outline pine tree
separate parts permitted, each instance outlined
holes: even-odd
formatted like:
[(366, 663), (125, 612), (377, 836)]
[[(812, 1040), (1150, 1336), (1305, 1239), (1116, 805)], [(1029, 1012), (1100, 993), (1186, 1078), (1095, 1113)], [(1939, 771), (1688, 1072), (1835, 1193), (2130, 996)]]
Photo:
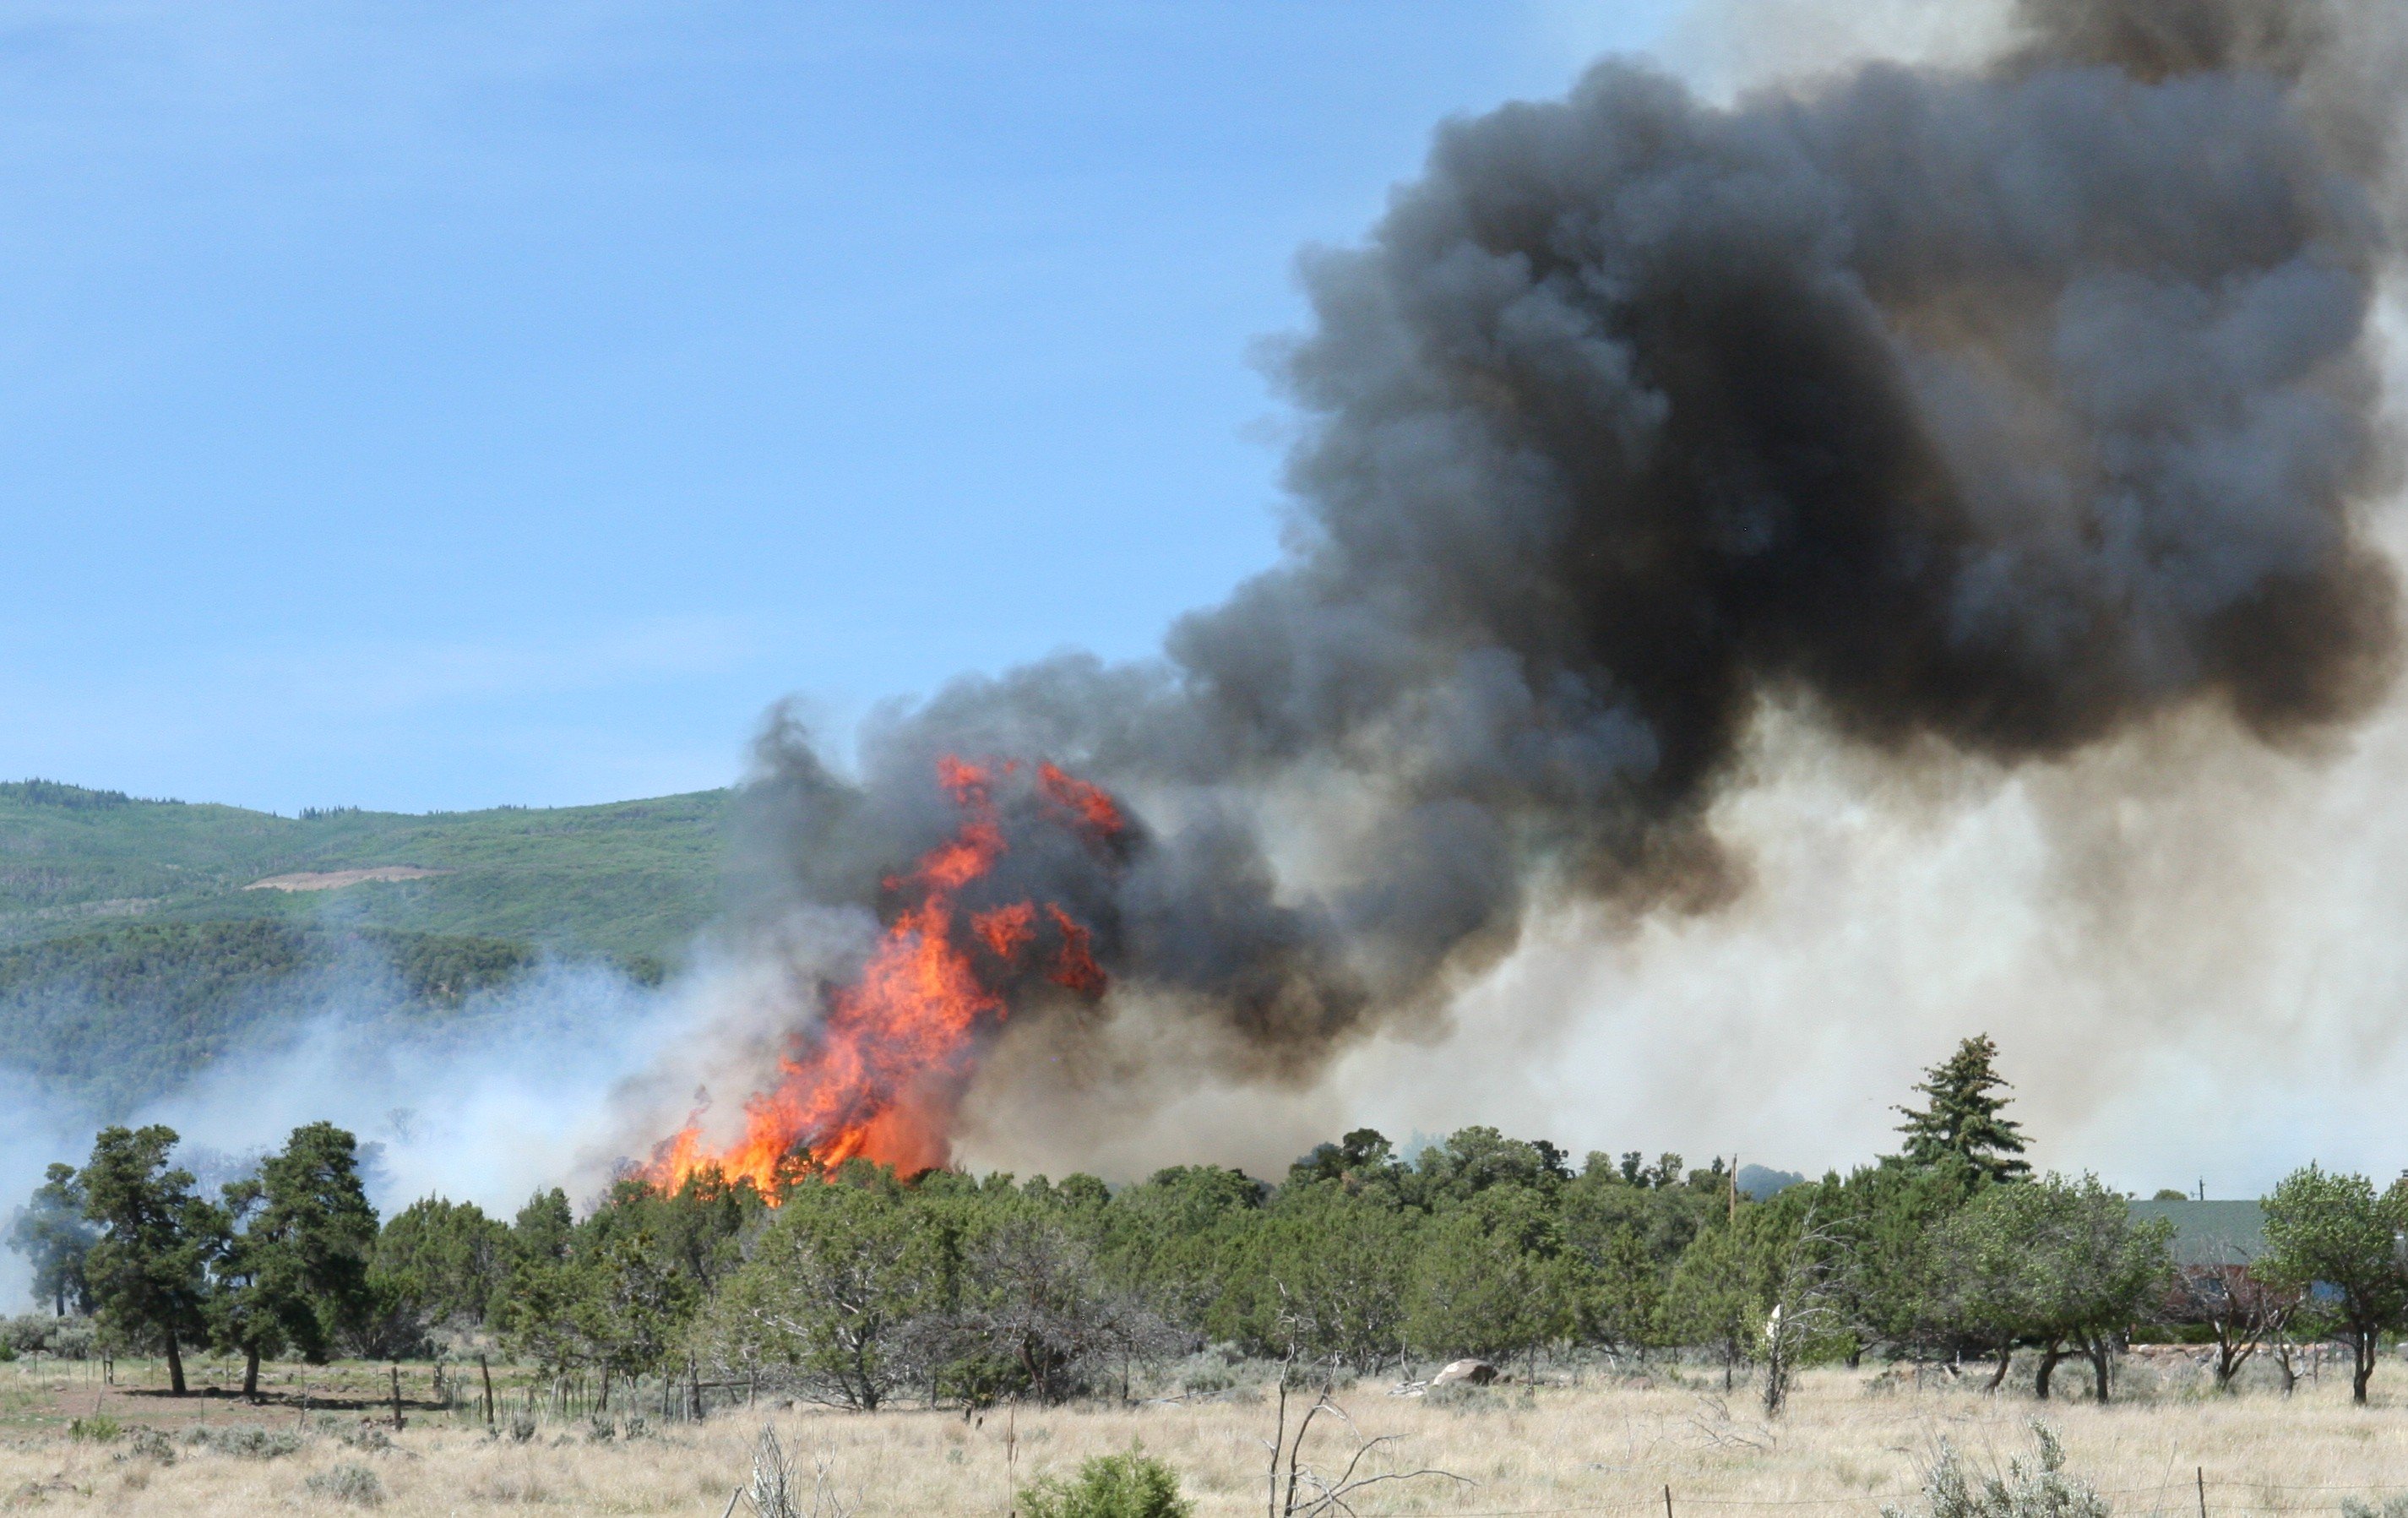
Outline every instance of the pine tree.
[(2013, 1089), (1993, 1068), (1998, 1048), (1985, 1034), (1966, 1038), (1949, 1060), (1927, 1071), (1927, 1080), (1914, 1088), (1930, 1097), (1928, 1109), (1896, 1108), (1909, 1120), (1897, 1130), (1906, 1135), (1905, 1158), (1918, 1165), (1932, 1165), (1954, 1153), (1982, 1175), (1990, 1180), (2016, 1180), (2029, 1175), (2030, 1165), (2020, 1157), (2026, 1146), (2018, 1124), (2000, 1115), (2011, 1098), (1994, 1093)]
[(195, 1195), (192, 1172), (171, 1165), (168, 1157), (179, 1136), (162, 1124), (136, 1130), (114, 1125), (98, 1133), (91, 1159), (78, 1179), (84, 1192), (87, 1218), (101, 1229), (84, 1262), (89, 1294), (107, 1331), (165, 1354), (173, 1395), (187, 1394), (181, 1349), (205, 1339), (209, 1292), (208, 1266), (223, 1247), (231, 1224), (224, 1211)]
[(54, 1162), (48, 1168), (45, 1183), (35, 1192), (30, 1202), (16, 1211), (6, 1235), (8, 1248), (25, 1256), (33, 1272), (32, 1289), (36, 1299), (50, 1301), (57, 1316), (66, 1316), (71, 1307), (79, 1315), (90, 1309), (84, 1261), (98, 1234), (84, 1216), (86, 1198), (75, 1167)]
[(294, 1130), (284, 1150), (263, 1160), (258, 1175), (224, 1187), (227, 1215), (241, 1225), (221, 1250), (209, 1312), (213, 1337), (220, 1347), (245, 1355), (243, 1396), (256, 1399), (261, 1360), (291, 1348), (310, 1364), (324, 1363), (338, 1334), (362, 1323), (367, 1308), (366, 1270), (379, 1234), (377, 1220), (358, 1176), (355, 1137), (331, 1124), (321, 1121)]

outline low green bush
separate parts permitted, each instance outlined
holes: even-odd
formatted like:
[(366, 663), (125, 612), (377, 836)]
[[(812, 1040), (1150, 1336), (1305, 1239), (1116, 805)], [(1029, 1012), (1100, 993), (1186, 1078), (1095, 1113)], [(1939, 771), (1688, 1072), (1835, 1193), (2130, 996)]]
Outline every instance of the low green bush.
[(1177, 1476), (1163, 1463), (1135, 1451), (1126, 1454), (1096, 1457), (1085, 1461), (1071, 1479), (1050, 1478), (1032, 1484), (1022, 1493), (1020, 1508), (1030, 1518), (1192, 1518), (1193, 1504), (1180, 1496)]

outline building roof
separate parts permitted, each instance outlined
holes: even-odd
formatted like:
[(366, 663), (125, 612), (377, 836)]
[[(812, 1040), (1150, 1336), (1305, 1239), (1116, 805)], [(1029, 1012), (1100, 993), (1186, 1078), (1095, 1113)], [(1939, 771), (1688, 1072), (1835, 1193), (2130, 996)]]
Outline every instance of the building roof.
[(2177, 1265), (2234, 1265), (2253, 1262), (2266, 1253), (2264, 1211), (2258, 1200), (2155, 1201), (2135, 1200), (2128, 1204), (2134, 1221), (2165, 1218), (2173, 1223), (2172, 1256)]

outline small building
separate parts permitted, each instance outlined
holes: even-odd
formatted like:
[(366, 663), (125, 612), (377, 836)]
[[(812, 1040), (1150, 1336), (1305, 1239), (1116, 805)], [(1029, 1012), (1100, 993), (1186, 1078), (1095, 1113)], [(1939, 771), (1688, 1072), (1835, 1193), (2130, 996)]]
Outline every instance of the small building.
[(2266, 1252), (2264, 1210), (2259, 1200), (2133, 1200), (2128, 1205), (2134, 1222), (2161, 1218), (2172, 1221), (2174, 1230), (2171, 1248), (2175, 1265), (2183, 1267), (2247, 1265), (2262, 1258)]

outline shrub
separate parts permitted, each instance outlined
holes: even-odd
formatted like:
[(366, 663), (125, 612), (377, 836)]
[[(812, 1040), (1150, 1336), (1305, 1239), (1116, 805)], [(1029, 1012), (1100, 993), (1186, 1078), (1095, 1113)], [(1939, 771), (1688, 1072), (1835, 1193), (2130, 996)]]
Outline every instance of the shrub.
[(530, 1413), (522, 1412), (511, 1415), (509, 1425), (509, 1437), (513, 1442), (524, 1444), (532, 1440), (538, 1430), (537, 1419)]
[(1161, 1462), (1133, 1451), (1127, 1454), (1096, 1457), (1083, 1462), (1074, 1479), (1051, 1478), (1035, 1482), (1022, 1493), (1022, 1509), (1031, 1518), (1190, 1518), (1194, 1506), (1180, 1496), (1176, 1475)]
[(385, 1487), (374, 1470), (355, 1463), (343, 1463), (308, 1477), (304, 1485), (313, 1494), (338, 1501), (365, 1507), (380, 1506), (385, 1498)]
[(2020, 1455), (2011, 1457), (2005, 1477), (1983, 1477), (1976, 1485), (1959, 1455), (1944, 1439), (1924, 1488), (1927, 1508), (1923, 1514), (1910, 1514), (1892, 1504), (1883, 1506), (1884, 1518), (2108, 1518), (2110, 1505), (2086, 1482), (2064, 1474), (2063, 1450), (2053, 1429), (2038, 1421), (2031, 1425), (2037, 1448), (2032, 1462)]
[(270, 1460), (297, 1453), (304, 1447), (304, 1437), (294, 1431), (251, 1425), (236, 1425), (220, 1429), (195, 1428), (185, 1436), (186, 1444), (239, 1458)]
[(1170, 1378), (1183, 1394), (1193, 1396), (1202, 1396), (1228, 1391), (1238, 1383), (1228, 1361), (1218, 1354), (1208, 1352), (1190, 1356), (1171, 1368)]
[(73, 1419), (69, 1425), (70, 1438), (75, 1440), (95, 1442), (108, 1442), (119, 1438), (122, 1430), (118, 1419), (104, 1413), (96, 1413), (89, 1418)]
[(2341, 1511), (2344, 1518), (2408, 1518), (2408, 1494), (2395, 1494), (2377, 1505), (2366, 1503), (2355, 1498), (2344, 1498), (2341, 1504)]
[(84, 1359), (92, 1357), (96, 1348), (97, 1334), (93, 1320), (87, 1317), (60, 1317), (46, 1313), (26, 1313), (0, 1320), (0, 1358), (11, 1359), (27, 1355), (48, 1355), (55, 1358)]
[(348, 1447), (371, 1453), (394, 1449), (394, 1441), (383, 1427), (366, 1422), (335, 1425), (332, 1432), (337, 1440)]
[(1466, 1381), (1457, 1381), (1428, 1387), (1422, 1397), (1426, 1405), (1469, 1411), (1487, 1411), (1499, 1410), (1506, 1405), (1503, 1396), (1494, 1389)]

